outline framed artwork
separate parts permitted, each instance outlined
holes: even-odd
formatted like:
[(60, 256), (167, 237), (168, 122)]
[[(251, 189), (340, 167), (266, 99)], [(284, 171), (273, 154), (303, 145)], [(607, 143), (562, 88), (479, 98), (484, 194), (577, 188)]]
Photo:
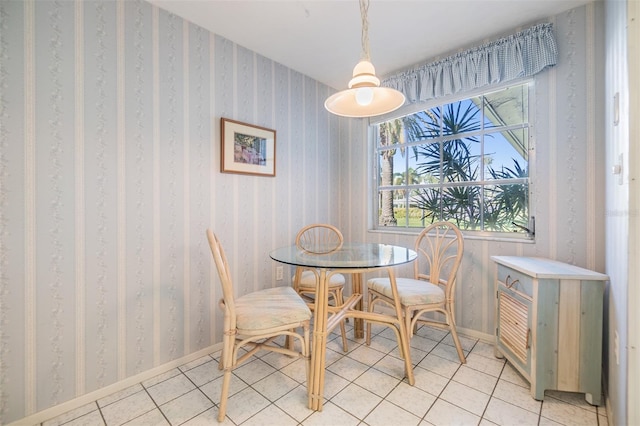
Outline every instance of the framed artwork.
[(276, 131), (221, 117), (221, 172), (275, 177), (275, 153)]

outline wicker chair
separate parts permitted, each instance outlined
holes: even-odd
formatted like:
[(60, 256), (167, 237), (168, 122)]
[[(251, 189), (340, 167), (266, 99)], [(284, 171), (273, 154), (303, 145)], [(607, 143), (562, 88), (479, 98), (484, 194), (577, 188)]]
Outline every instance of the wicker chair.
[[(446, 328), (450, 330), (461, 363), (466, 363), (466, 359), (461, 347), (455, 325), (455, 295), (456, 275), (463, 256), (463, 238), (461, 232), (454, 224), (447, 222), (438, 222), (427, 227), (417, 237), (415, 248), (418, 258), (414, 263), (414, 278), (396, 278), (398, 295), (408, 335), (413, 335), (418, 322)], [(394, 306), (390, 282), (388, 278), (374, 278), (367, 281), (368, 297), (368, 309), (371, 313), (379, 302)], [(421, 315), (431, 312), (440, 312), (444, 317), (443, 321), (431, 317), (427, 318)], [(370, 325), (367, 323), (366, 340), (369, 344), (371, 334)]]
[[(304, 358), (306, 363), (307, 379), (308, 381), (310, 358), (310, 327), (311, 311), (301, 297), (290, 287), (275, 287), (254, 292), (235, 298), (230, 272), (225, 253), (218, 239), (212, 231), (208, 229), (207, 236), (220, 279), (224, 298), (220, 299), (220, 306), (224, 312), (224, 322), (222, 355), (219, 366), (224, 372), (218, 415), (218, 422), (224, 421), (231, 376), (234, 369), (261, 349)], [(274, 340), (280, 336), (299, 339), (299, 350), (294, 350), (292, 345), (285, 347), (277, 345)], [(243, 347), (249, 348), (241, 357), (238, 350)], [(296, 328), (302, 328), (303, 334), (296, 333)]]
[[(343, 236), (339, 229), (334, 226), (327, 224), (311, 224), (301, 229), (297, 234), (295, 243), (298, 248), (308, 253), (320, 255), (330, 253), (342, 247), (343, 241)], [(315, 296), (317, 275), (314, 271), (306, 269), (301, 267), (297, 267), (293, 278), (293, 287), (311, 306)], [(345, 278), (343, 274), (336, 273), (331, 276), (328, 291), (329, 296), (333, 298), (333, 302), (334, 306), (341, 306), (344, 302), (343, 289), (344, 291)], [(343, 349), (346, 353), (348, 348), (344, 321), (340, 325), (342, 339)]]

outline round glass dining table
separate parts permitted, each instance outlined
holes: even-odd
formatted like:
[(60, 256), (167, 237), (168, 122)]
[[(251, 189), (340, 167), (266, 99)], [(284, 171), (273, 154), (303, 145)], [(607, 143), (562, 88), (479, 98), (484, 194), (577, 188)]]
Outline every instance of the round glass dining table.
[[(399, 347), (404, 355), (406, 376), (410, 384), (414, 385), (414, 377), (410, 357), (410, 350), (408, 342), (408, 333), (404, 325), (398, 302), (396, 308), (396, 316), (362, 311), (362, 273), (369, 270), (383, 268), (387, 270), (395, 292), (395, 282), (394, 267), (414, 261), (418, 257), (415, 251), (405, 247), (374, 243), (344, 243), (340, 248), (324, 253), (314, 253), (302, 250), (295, 245), (278, 248), (270, 253), (270, 257), (275, 261), (311, 270), (316, 274), (316, 295), (314, 305), (313, 343), (308, 388), (309, 408), (322, 411), (325, 368), (326, 343), (327, 335), (346, 317), (354, 318), (354, 337), (363, 337), (363, 319), (395, 327), (400, 338)], [(352, 293), (341, 307), (328, 307), (328, 285), (330, 276), (337, 273), (352, 273)], [(320, 248), (316, 247), (316, 252), (325, 252)]]
[(269, 253), (272, 259), (279, 262), (292, 265), (314, 268), (341, 269), (370, 269), (394, 266), (410, 262), (416, 259), (416, 252), (406, 247), (373, 243), (344, 243), (341, 248), (328, 253), (318, 254), (301, 250), (295, 245), (279, 248)]

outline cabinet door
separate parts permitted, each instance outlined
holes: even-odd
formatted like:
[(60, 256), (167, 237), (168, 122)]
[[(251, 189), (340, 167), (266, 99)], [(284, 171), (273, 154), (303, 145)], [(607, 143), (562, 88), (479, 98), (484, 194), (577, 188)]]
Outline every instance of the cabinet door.
[(531, 366), (532, 314), (531, 316), (532, 303), (530, 299), (523, 295), (506, 287), (499, 281), (497, 295), (497, 324), (496, 337), (498, 348), (529, 380), (531, 371)]

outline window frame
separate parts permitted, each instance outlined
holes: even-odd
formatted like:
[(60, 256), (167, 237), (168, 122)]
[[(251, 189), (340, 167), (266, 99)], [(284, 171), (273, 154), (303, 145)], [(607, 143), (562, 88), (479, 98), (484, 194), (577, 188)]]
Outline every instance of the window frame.
[[(461, 229), (465, 236), (474, 239), (505, 241), (535, 242), (535, 206), (534, 191), (536, 184), (535, 172), (536, 168), (535, 159), (535, 82), (535, 78), (525, 78), (498, 85), (486, 86), (476, 90), (449, 96), (437, 98), (423, 103), (417, 103), (405, 106), (391, 113), (370, 119), (367, 128), (369, 166), (371, 174), (370, 189), (371, 198), (370, 203), (370, 231), (383, 233), (406, 234), (418, 234), (423, 228), (419, 227), (399, 226), (384, 226), (379, 224), (380, 190), (386, 188), (380, 186), (379, 178), (380, 172), (377, 125), (395, 119), (440, 106), (445, 107), (450, 104), (518, 86), (527, 85), (528, 123), (502, 127), (488, 131), (484, 128), (477, 131), (464, 134), (464, 138), (476, 135), (485, 135), (495, 131), (503, 132), (507, 130), (518, 129), (527, 129), (528, 133), (528, 178), (501, 180), (489, 180), (485, 179), (471, 182), (457, 182), (451, 185), (446, 184), (442, 186), (477, 186), (482, 190), (486, 185), (505, 183), (528, 183), (528, 190), (527, 197), (528, 203), (529, 229), (533, 232), (529, 233)], [(405, 189), (409, 190), (425, 186), (419, 185), (390, 186), (389, 190)], [(449, 137), (442, 136), (437, 140), (455, 139), (455, 136)]]

